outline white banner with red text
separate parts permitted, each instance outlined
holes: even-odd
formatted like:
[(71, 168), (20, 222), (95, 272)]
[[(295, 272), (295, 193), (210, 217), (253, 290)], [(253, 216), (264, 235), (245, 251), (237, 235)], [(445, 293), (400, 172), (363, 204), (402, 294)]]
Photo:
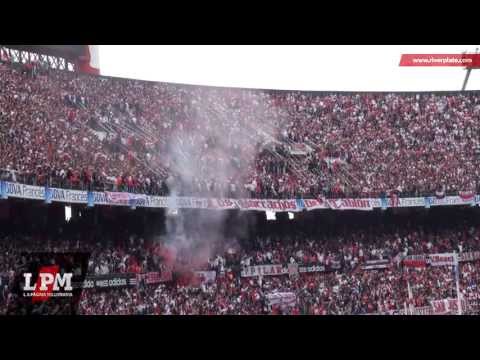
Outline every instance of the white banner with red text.
[(414, 255), (410, 255), (403, 258), (402, 262), (404, 267), (423, 268), (430, 266), (456, 266), (458, 262), (467, 261), (474, 261), (480, 258), (480, 252), (474, 252), (470, 253), (464, 253), (460, 254), (454, 253), (430, 254)]
[[(447, 315), (449, 314), (454, 315), (458, 315), (458, 300), (455, 298), (448, 298), (450, 299), (437, 300), (431, 301), (429, 306), (416, 307), (410, 310), (400, 309), (372, 314), (367, 315)], [(479, 308), (479, 301), (474, 299), (462, 299), (461, 301), (462, 313), (471, 311), (478, 312)]]
[(431, 266), (456, 266), (458, 263), (458, 257), (456, 253), (444, 253), (442, 254), (429, 254), (428, 257), (428, 261)]

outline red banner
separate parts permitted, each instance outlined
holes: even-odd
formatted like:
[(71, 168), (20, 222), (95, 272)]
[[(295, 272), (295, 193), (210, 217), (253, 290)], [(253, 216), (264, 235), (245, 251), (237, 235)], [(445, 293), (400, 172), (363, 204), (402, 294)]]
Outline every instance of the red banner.
[(464, 201), (466, 202), (469, 201), (474, 201), (475, 197), (475, 193), (470, 191), (471, 192), (465, 191), (460, 191), (459, 194), (460, 198)]
[(410, 255), (403, 259), (403, 266), (408, 267), (415, 267), (419, 268), (428, 266), (427, 265), (427, 257), (424, 255)]

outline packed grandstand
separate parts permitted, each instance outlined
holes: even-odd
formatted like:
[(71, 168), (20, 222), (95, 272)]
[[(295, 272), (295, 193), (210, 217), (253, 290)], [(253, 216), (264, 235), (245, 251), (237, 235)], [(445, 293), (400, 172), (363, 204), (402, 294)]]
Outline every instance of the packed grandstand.
[(0, 200), (0, 314), (19, 314), (17, 295), (11, 291), (24, 252), (88, 252), (87, 279), (127, 279), (122, 286), (84, 288), (75, 308), (35, 307), (34, 313), (199, 315), (284, 314), (478, 314), (480, 302), (480, 226), (476, 201), (470, 195), (479, 191), (479, 138), (480, 92), (417, 93), (326, 93), (202, 87), (103, 77), (51, 69), (39, 63), (13, 63), (4, 58), (0, 64), (0, 167), (2, 182), (76, 190), (168, 196), (195, 196), (208, 198), (299, 199), (379, 198), (384, 197), (469, 197), (464, 206), (360, 212), (299, 212), (293, 221), (278, 214), (279, 222), (268, 222), (257, 213), (239, 211), (183, 210), (172, 213), (151, 209), (122, 209), (114, 207), (76, 207), (73, 219), (57, 219), (61, 206), (17, 199)]
[[(5, 179), (15, 179), (24, 183), (83, 189), (92, 188), (155, 194), (168, 194), (167, 180), (170, 175), (179, 186), (178, 195), (222, 195), (231, 197), (282, 198), (329, 196), (334, 197), (366, 197), (394, 191), (402, 195), (422, 195), (443, 191), (449, 194), (477, 190), (479, 174), (478, 166), (480, 97), (479, 92), (425, 93), (317, 93), (251, 90), (178, 85), (94, 76), (43, 68), (37, 64), (9, 64), (4, 62), (0, 72), (1, 90), (0, 105), (2, 158), (0, 164)], [(191, 157), (192, 175), (186, 179), (175, 165), (187, 152)], [(219, 167), (226, 170), (222, 177), (212, 177), (211, 170)]]
[[(243, 227), (232, 213), (229, 225), (215, 241), (201, 241), (208, 235), (200, 222), (196, 222), (198, 214), (190, 213), (185, 228), (186, 244), (196, 244), (185, 247), (170, 241), (166, 233), (158, 229), (147, 229), (136, 221), (147, 215), (137, 211), (120, 214), (102, 209), (103, 213), (94, 215), (94, 209), (84, 210), (82, 216), (64, 223), (42, 225), (41, 207), (31, 212), (26, 223), (20, 203), (8, 222), (2, 223), (0, 266), (2, 289), (0, 293), (0, 311), (5, 314), (16, 314), (16, 299), (9, 289), (23, 251), (89, 252), (88, 269), (89, 279), (135, 279), (133, 283), (109, 287), (95, 286), (82, 291), (76, 314), (153, 314), (164, 315), (201, 314), (205, 315), (276, 314), (303, 314), (316, 315), (351, 314), (458, 314), (455, 272), (451, 265), (438, 263), (438, 254), (458, 254), (459, 286), (462, 314), (478, 314), (480, 302), (480, 235), (479, 210), (475, 208), (456, 209), (446, 208), (408, 210), (401, 214), (379, 211), (364, 213), (319, 214), (305, 213), (297, 220), (280, 219), (277, 224), (263, 220), (258, 212), (243, 215), (256, 218), (248, 233), (237, 234)], [(161, 215), (147, 219), (163, 225)], [(62, 313), (60, 308), (47, 313)]]

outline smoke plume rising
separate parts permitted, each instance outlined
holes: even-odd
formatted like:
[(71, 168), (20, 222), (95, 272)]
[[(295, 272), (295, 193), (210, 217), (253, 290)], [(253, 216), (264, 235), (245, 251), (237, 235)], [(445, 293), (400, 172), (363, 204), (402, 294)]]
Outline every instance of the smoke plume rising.
[[(252, 169), (256, 158), (263, 144), (270, 138), (275, 138), (277, 134), (273, 133), (276, 128), (270, 118), (265, 118), (267, 104), (258, 103), (260, 96), (252, 98), (248, 90), (235, 90), (233, 95), (225, 99), (224, 89), (208, 88), (197, 88), (198, 90), (185, 93), (186, 101), (183, 115), (188, 119), (185, 126), (178, 126), (173, 133), (168, 144), (168, 167), (173, 175), (167, 181), (173, 204), (175, 197), (182, 193), (185, 187), (195, 188), (201, 187), (200, 197), (206, 193), (216, 197), (228, 197), (230, 185), (234, 183), (238, 194), (244, 197), (246, 193), (244, 184), (252, 180), (248, 176)], [(186, 267), (194, 268), (208, 261), (213, 256), (216, 244), (225, 242), (225, 220), (227, 215), (225, 211), (208, 210), (186, 211), (173, 209), (167, 210), (166, 230), (168, 243), (175, 248), (178, 262), (182, 261), (178, 255), (187, 262)], [(247, 228), (235, 230), (235, 234), (246, 234)], [(185, 232), (185, 226), (188, 221), (189, 231)], [(255, 101), (254, 107), (248, 101)]]

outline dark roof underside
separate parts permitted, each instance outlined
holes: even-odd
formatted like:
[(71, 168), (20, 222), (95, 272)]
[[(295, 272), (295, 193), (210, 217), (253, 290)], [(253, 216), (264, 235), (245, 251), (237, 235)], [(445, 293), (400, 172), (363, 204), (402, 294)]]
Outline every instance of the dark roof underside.
[(76, 60), (85, 53), (84, 49), (86, 45), (3, 45), (9, 48), (14, 49), (32, 52), (41, 54), (54, 56), (61, 57), (71, 61)]

